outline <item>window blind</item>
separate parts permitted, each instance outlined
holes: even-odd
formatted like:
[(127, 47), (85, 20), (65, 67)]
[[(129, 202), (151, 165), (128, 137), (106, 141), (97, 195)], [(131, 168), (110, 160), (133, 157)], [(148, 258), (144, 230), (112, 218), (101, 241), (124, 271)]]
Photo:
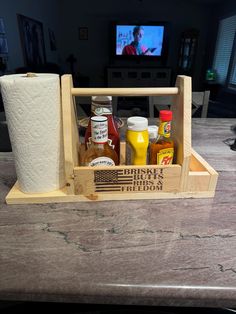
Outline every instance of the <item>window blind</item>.
[(236, 85), (236, 62), (234, 62), (234, 65), (230, 79), (230, 84)]
[(230, 70), (229, 80), (229, 84), (232, 88), (236, 88), (236, 30), (235, 32), (234, 41), (232, 55), (232, 66)]
[[(228, 72), (229, 64), (232, 52), (233, 45), (235, 32), (236, 30), (236, 15), (232, 16), (224, 19), (220, 21), (216, 45), (215, 55), (213, 63), (213, 67), (216, 71), (217, 75), (217, 81), (220, 83), (224, 84), (226, 80)], [(235, 79), (235, 72), (233, 76), (232, 74), (232, 79)]]

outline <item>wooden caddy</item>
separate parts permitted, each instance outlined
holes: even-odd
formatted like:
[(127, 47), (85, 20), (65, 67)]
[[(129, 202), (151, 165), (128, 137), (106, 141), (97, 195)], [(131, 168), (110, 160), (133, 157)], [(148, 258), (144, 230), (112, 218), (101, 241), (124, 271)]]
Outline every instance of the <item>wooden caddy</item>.
[[(218, 175), (216, 171), (198, 154), (191, 148), (191, 78), (186, 76), (177, 76), (176, 87), (170, 88), (73, 88), (72, 78), (71, 75), (63, 75), (61, 80), (62, 86), (62, 111), (64, 146), (66, 186), (59, 190), (47, 193), (37, 194), (27, 194), (23, 193), (19, 190), (17, 182), (6, 197), (7, 204), (34, 203), (71, 202), (90, 201), (152, 199), (185, 198), (197, 198), (214, 197)], [(121, 163), (119, 166), (95, 168), (79, 166), (79, 153), (83, 146), (79, 143), (79, 138), (75, 105), (74, 96), (90, 96), (92, 95), (133, 96), (147, 96), (174, 95), (174, 101), (171, 109), (173, 113), (172, 132), (174, 140), (176, 144), (176, 164), (164, 166), (151, 165), (139, 166), (127, 166), (124, 164), (125, 156), (125, 143), (121, 143), (121, 153), (120, 157)]]

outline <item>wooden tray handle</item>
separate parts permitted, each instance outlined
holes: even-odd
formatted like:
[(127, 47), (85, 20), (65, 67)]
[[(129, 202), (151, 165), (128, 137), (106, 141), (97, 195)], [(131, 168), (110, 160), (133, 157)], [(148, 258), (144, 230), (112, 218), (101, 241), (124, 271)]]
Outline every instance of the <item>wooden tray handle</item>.
[(155, 87), (148, 88), (150, 87), (146, 88), (71, 88), (71, 94), (74, 96), (95, 96), (93, 95), (100, 96), (98, 95), (107, 96), (151, 96), (170, 95), (176, 95), (180, 92), (178, 87), (163, 87), (165, 88)]

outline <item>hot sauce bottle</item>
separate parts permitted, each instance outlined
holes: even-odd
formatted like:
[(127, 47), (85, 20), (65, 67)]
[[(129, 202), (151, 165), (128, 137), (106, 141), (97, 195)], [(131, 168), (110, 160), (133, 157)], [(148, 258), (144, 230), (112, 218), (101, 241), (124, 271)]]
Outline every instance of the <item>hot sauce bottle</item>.
[(118, 164), (118, 157), (115, 151), (108, 143), (108, 121), (107, 117), (103, 116), (95, 116), (91, 118), (91, 134), (92, 132), (91, 142), (87, 150), (84, 151), (81, 157), (80, 161), (82, 166), (89, 166), (93, 167), (100, 166), (113, 166)]
[(172, 164), (174, 155), (174, 142), (171, 137), (171, 127), (172, 115), (172, 111), (166, 110), (161, 110), (160, 113), (160, 125), (158, 131), (159, 136), (156, 142), (150, 144), (150, 164), (156, 165), (167, 165)]
[[(116, 151), (119, 161), (120, 151), (120, 139), (119, 134), (116, 123), (114, 119), (112, 108), (112, 97), (110, 96), (93, 96), (92, 98), (91, 111), (91, 117), (98, 116), (106, 116), (108, 120), (108, 142), (111, 146)], [(92, 141), (91, 132), (91, 118), (90, 119), (85, 135), (85, 145), (86, 149), (90, 146)]]

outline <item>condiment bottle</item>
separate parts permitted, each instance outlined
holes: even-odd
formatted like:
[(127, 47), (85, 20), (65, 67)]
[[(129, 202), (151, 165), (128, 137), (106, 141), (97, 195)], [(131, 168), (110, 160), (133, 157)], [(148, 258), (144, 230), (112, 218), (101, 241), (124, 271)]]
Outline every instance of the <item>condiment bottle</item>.
[(150, 155), (151, 145), (152, 143), (156, 143), (156, 142), (158, 138), (158, 126), (154, 125), (149, 125), (148, 128), (149, 140), (148, 155), (147, 159), (147, 163), (150, 164)]
[(172, 164), (174, 155), (174, 143), (171, 137), (171, 127), (172, 115), (172, 111), (168, 110), (161, 110), (160, 113), (160, 125), (158, 131), (159, 137), (156, 143), (151, 143), (150, 146), (150, 164), (166, 165), (171, 164)]
[[(120, 139), (118, 130), (112, 112), (112, 97), (110, 96), (92, 96), (91, 113), (91, 117), (98, 116), (106, 116), (108, 119), (108, 141), (110, 141), (114, 148), (117, 154), (119, 161), (120, 155)], [(88, 148), (91, 142), (91, 118), (90, 119), (85, 135), (85, 147)]]
[(157, 141), (158, 137), (158, 126), (154, 125), (149, 125), (148, 127), (149, 141), (150, 145), (151, 143), (155, 143)]
[(80, 159), (81, 163), (81, 166), (111, 166), (118, 165), (118, 157), (116, 152), (108, 143), (108, 118), (104, 116), (95, 116), (91, 118), (91, 142), (87, 150), (85, 150)]
[(126, 145), (126, 164), (129, 165), (146, 165), (147, 163), (147, 151), (149, 142), (148, 129), (148, 121), (146, 118), (142, 117), (135, 116), (127, 119)]

